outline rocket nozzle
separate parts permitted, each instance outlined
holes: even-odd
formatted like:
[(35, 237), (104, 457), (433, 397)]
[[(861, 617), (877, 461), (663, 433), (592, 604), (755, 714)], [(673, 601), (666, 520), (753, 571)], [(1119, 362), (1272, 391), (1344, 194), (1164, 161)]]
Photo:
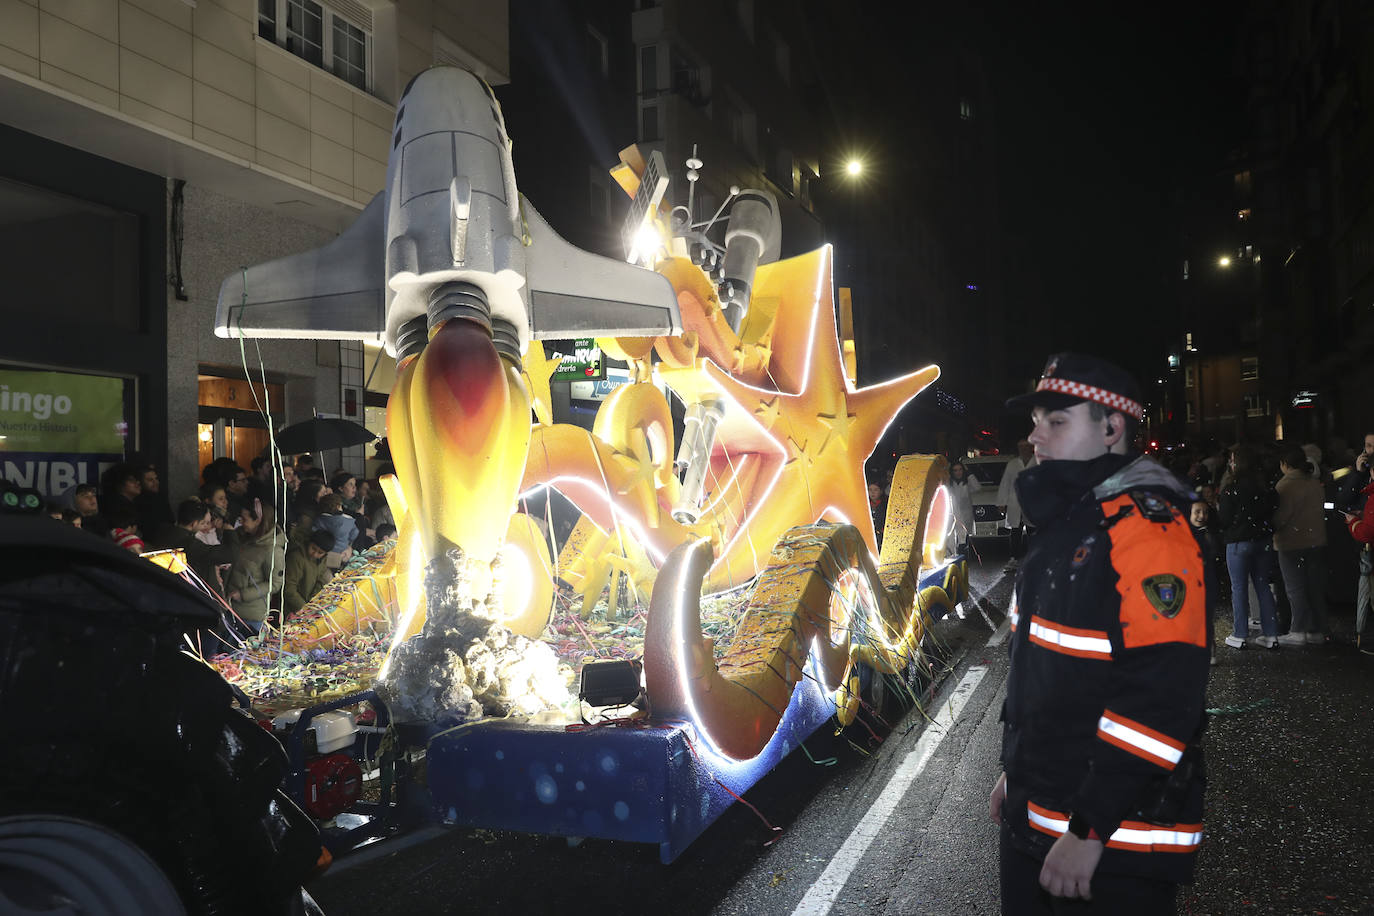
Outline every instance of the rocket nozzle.
[(428, 342), (428, 332), (425, 316), (417, 316), (403, 323), (398, 331), (396, 338), (396, 359), (398, 364), (410, 356), (418, 354), (424, 349)]
[(459, 281), (451, 281), (439, 285), (430, 293), (426, 318), (427, 327), (431, 332), (442, 323), (452, 319), (461, 319), (473, 322), (487, 331), (499, 356), (519, 368), (521, 361), (521, 350), (518, 330), (510, 321), (493, 316), (484, 290), (475, 284)]
[(453, 318), (461, 318), (482, 325), (490, 335), (492, 328), (491, 309), (483, 289), (471, 283), (460, 281), (451, 281), (440, 284), (430, 294), (427, 310), (427, 326), (431, 331), (443, 322)]

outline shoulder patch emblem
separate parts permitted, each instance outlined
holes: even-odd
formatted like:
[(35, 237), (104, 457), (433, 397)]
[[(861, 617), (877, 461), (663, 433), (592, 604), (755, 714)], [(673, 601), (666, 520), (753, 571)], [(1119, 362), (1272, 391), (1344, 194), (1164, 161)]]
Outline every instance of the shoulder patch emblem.
[(1077, 547), (1072, 557), (1071, 564), (1072, 568), (1077, 568), (1081, 567), (1086, 563), (1090, 556), (1096, 539), (1095, 535), (1088, 535)]
[(1184, 605), (1186, 593), (1186, 585), (1178, 576), (1171, 574), (1160, 574), (1145, 578), (1142, 583), (1144, 595), (1157, 612), (1167, 618), (1173, 618), (1180, 612)]
[(1168, 522), (1174, 518), (1174, 510), (1170, 503), (1156, 495), (1148, 492), (1133, 492), (1131, 496), (1145, 518), (1153, 522)]

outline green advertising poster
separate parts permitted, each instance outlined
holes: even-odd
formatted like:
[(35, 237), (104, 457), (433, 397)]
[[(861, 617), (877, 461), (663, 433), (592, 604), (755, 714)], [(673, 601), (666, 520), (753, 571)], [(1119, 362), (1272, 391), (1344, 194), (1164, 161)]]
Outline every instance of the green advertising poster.
[(605, 378), (605, 366), (601, 351), (597, 346), (594, 338), (574, 339), (574, 352), (570, 354), (560, 354), (560, 362), (551, 377), (551, 381), (597, 381)]
[(123, 379), (67, 373), (0, 369), (0, 452), (87, 454), (121, 454), (124, 450)]

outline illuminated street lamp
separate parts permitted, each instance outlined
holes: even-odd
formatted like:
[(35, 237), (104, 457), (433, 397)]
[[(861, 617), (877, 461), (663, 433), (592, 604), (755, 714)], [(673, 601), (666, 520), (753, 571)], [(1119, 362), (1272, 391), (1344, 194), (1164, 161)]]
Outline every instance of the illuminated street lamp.
[(1227, 268), (1231, 265), (1232, 261), (1229, 256), (1222, 256), (1217, 260), (1218, 266), (1223, 268)]
[(863, 163), (857, 159), (850, 159), (847, 163), (845, 168), (848, 175), (852, 177), (856, 177), (862, 173), (863, 169)]

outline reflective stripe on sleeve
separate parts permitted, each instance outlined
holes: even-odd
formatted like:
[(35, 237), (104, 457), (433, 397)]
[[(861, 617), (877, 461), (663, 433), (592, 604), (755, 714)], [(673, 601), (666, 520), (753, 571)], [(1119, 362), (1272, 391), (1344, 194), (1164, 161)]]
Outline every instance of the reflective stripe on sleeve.
[(1110, 660), (1112, 656), (1111, 643), (1106, 632), (1074, 628), (1048, 622), (1037, 615), (1032, 615), (1030, 622), (1029, 637), (1030, 641), (1056, 652), (1078, 657)]
[(1106, 709), (1099, 721), (1098, 737), (1118, 747), (1168, 770), (1172, 770), (1180, 760), (1186, 745), (1160, 732)]
[[(1106, 842), (1106, 847), (1139, 852), (1193, 852), (1199, 848), (1203, 836), (1201, 824), (1183, 824), (1166, 826), (1154, 825), (1146, 822), (1124, 821)], [(1029, 825), (1043, 833), (1057, 837), (1067, 832), (1069, 815), (1028, 802), (1027, 816)]]
[(1032, 802), (1028, 802), (1028, 822), (1034, 828), (1053, 836), (1058, 836), (1068, 831), (1069, 816), (1042, 807)]

